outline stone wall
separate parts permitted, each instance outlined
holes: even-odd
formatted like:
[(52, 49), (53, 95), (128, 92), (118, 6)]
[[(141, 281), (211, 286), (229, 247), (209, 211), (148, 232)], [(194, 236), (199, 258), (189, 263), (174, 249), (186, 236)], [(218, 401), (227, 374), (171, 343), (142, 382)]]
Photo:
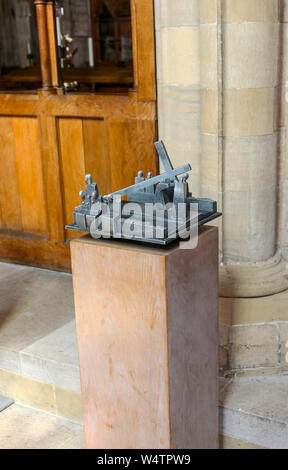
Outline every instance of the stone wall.
[(288, 90), (287, 48), (288, 44), (288, 1), (282, 0), (155, 0), (159, 110), (159, 135), (166, 143), (174, 165), (189, 162), (194, 169), (190, 184), (195, 195), (211, 197), (217, 200), (224, 217), (218, 222), (220, 235), (220, 362), (223, 370), (228, 369), (240, 373), (263, 373), (282, 370), (287, 367), (288, 295), (287, 257), (288, 237), (287, 200), (288, 196), (287, 139), (286, 99)]

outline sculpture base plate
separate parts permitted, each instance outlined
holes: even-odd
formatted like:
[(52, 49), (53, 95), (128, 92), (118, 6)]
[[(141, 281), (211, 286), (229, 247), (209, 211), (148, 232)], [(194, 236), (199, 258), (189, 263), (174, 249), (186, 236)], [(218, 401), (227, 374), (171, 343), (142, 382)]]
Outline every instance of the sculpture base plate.
[[(143, 219), (138, 222), (142, 224), (141, 228), (142, 236), (139, 230), (135, 235), (130, 235), (123, 233), (122, 227), (124, 222), (128, 220), (130, 216), (124, 217), (122, 216), (120, 220), (118, 220), (118, 225), (114, 231), (113, 228), (113, 215), (105, 216), (105, 226), (110, 228), (108, 230), (102, 229), (93, 234), (88, 227), (85, 232), (90, 233), (94, 239), (117, 239), (119, 240), (124, 239), (132, 241), (165, 246), (169, 245), (177, 240), (181, 239), (185, 240), (190, 238), (190, 233), (193, 237), (193, 231), (195, 228), (205, 224), (223, 215), (219, 212), (210, 213), (206, 212), (199, 212), (197, 217), (192, 215), (191, 219), (186, 220), (183, 224), (179, 225), (176, 231), (169, 233), (167, 228), (169, 220), (165, 219), (164, 224), (164, 234), (163, 238), (146, 236), (145, 224), (154, 230), (154, 233), (157, 233), (157, 226), (155, 218), (151, 221), (145, 222)], [(66, 225), (66, 229), (70, 230), (83, 231), (83, 229), (76, 224)], [(187, 236), (184, 236), (183, 231), (187, 232)]]

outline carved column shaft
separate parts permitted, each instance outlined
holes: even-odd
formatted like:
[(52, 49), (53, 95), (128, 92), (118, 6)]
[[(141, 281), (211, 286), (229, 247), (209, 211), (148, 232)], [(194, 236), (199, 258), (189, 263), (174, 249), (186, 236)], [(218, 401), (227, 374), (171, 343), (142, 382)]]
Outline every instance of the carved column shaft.
[(257, 0), (244, 0), (240, 3), (230, 1), (213, 0), (201, 2), (201, 165), (201, 184), (202, 194), (217, 199), (223, 212), (221, 249), (220, 292), (222, 296), (251, 297), (266, 295), (282, 291), (288, 287), (288, 282), (285, 276), (285, 264), (282, 260), (277, 231), (277, 221), (279, 196), (278, 191), (279, 175), (278, 171), (279, 151), (278, 89), (279, 81), (279, 21), (277, 0), (264, 1), (265, 7)]
[(38, 33), (40, 56), (41, 64), (42, 86), (41, 91), (47, 93), (56, 93), (56, 91), (60, 90), (59, 86), (60, 82), (59, 71), (59, 67), (57, 53), (56, 29), (55, 24), (55, 2), (51, 0), (47, 1), (41, 0), (34, 0), (37, 14)]
[[(219, 221), (221, 258), (220, 277), (220, 291), (223, 296), (254, 297), (276, 293), (288, 288), (288, 283), (282, 247), (286, 240), (287, 224), (283, 202), (286, 198), (285, 173), (283, 150), (285, 143), (280, 139), (279, 100), (281, 42), (279, 44), (279, 0), (185, 0), (156, 0), (156, 18), (158, 57), (159, 134), (166, 142), (174, 164), (190, 161), (192, 168), (191, 188), (195, 194), (217, 200), (224, 217)], [(282, 159), (280, 159), (280, 144), (282, 144)]]
[(48, 34), (47, 20), (46, 11), (46, 1), (40, 0), (35, 0), (35, 4), (37, 16), (38, 32), (39, 45), (40, 53), (41, 65), (42, 85), (42, 89), (45, 91), (49, 90), (52, 86), (51, 76), (50, 61), (49, 47)]
[(58, 55), (57, 37), (56, 28), (56, 20), (55, 1), (48, 0), (46, 9), (48, 34), (49, 46), (50, 63), (51, 71), (51, 76), (52, 86), (59, 89), (60, 81), (60, 75)]

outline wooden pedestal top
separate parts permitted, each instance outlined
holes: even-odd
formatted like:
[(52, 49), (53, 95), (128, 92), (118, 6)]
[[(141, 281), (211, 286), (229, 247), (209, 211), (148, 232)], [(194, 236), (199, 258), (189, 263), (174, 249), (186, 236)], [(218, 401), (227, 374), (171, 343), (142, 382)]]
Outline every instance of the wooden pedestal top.
[[(123, 250), (139, 252), (165, 256), (168, 256), (178, 250), (181, 249), (179, 241), (172, 242), (170, 245), (164, 247), (157, 245), (151, 245), (128, 240), (106, 239), (98, 239), (100, 240), (93, 239), (90, 235), (87, 235), (71, 240), (71, 244), (77, 243), (86, 244), (94, 244), (99, 245), (105, 247), (110, 247)], [(199, 241), (204, 239), (211, 231), (217, 230), (217, 228), (213, 226), (199, 226)]]

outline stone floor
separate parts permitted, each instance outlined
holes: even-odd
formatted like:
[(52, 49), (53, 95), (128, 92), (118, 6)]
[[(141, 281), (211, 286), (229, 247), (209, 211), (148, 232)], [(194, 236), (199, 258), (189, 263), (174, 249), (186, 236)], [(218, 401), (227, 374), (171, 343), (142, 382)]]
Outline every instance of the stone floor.
[(78, 422), (82, 420), (80, 385), (72, 286), (72, 277), (67, 274), (23, 266), (0, 263), (0, 394), (13, 398), (16, 402)]
[(84, 449), (83, 426), (79, 424), (33, 409), (16, 404), (12, 405), (0, 413), (0, 449)]
[(258, 446), (275, 449), (288, 449), (288, 373), (266, 376), (241, 378), (230, 380), (220, 379), (220, 431), (222, 435), (227, 435), (234, 438), (252, 443)]
[[(81, 398), (73, 302), (72, 280), (70, 275), (41, 269), (0, 263), (0, 395), (14, 399), (16, 403), (0, 413), (0, 448), (16, 448), (29, 447), (46, 448), (57, 446), (83, 447)], [(220, 431), (223, 436), (221, 441), (224, 448), (288, 448), (288, 374), (270, 376), (242, 378), (231, 380), (220, 379)]]
[[(63, 386), (78, 391), (80, 390), (78, 368), (78, 363), (74, 317), (72, 282), (71, 276), (67, 274), (34, 268), (0, 263), (0, 369), (6, 369), (13, 372)], [(58, 369), (63, 364), (66, 368)]]

